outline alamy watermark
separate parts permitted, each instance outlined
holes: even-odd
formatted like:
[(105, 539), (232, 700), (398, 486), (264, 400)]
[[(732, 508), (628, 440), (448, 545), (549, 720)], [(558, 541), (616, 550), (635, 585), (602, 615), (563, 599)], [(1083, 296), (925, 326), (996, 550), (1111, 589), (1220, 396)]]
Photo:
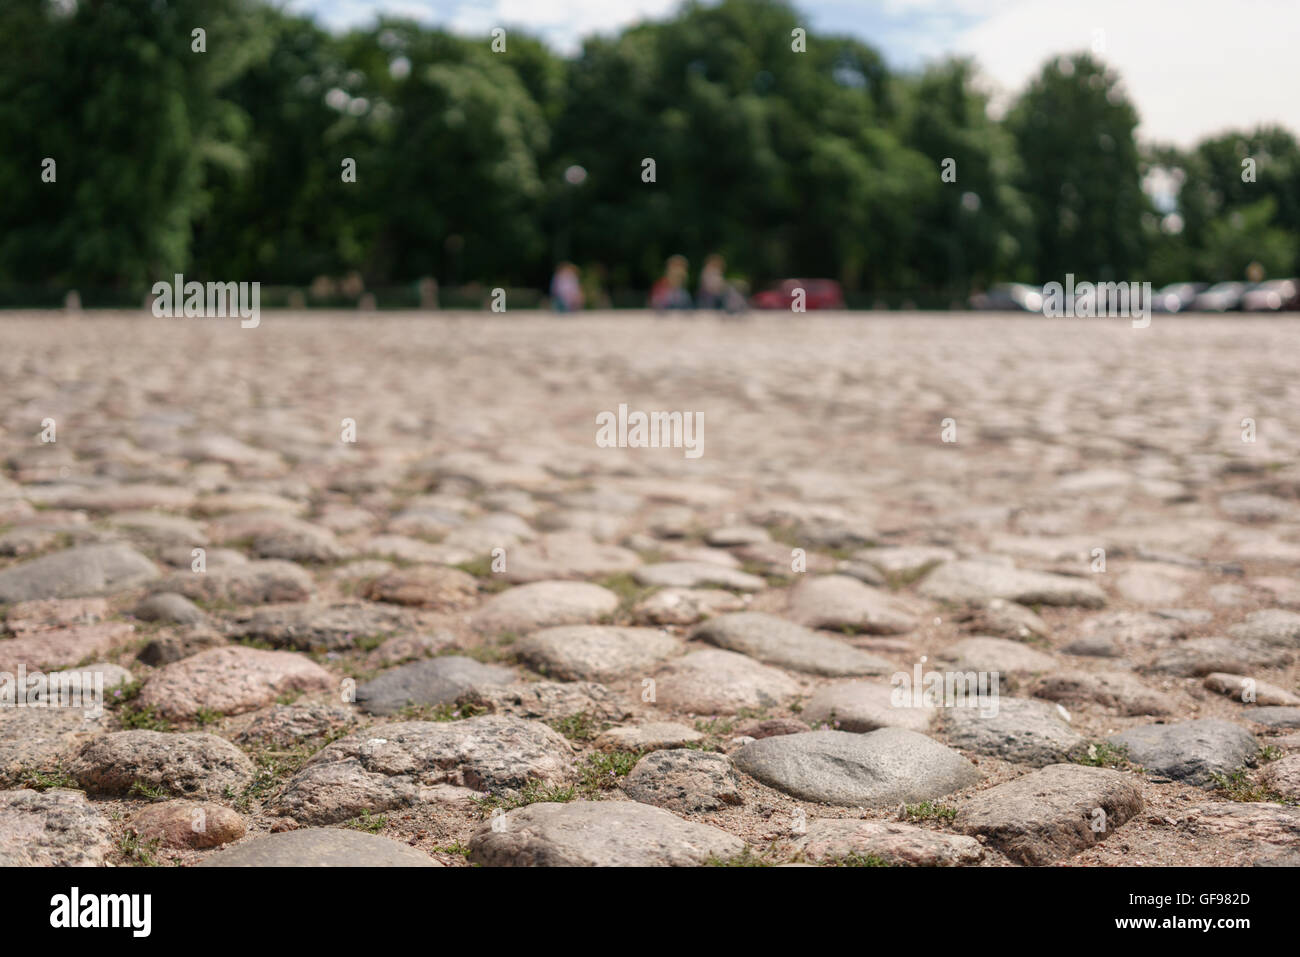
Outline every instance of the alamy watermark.
[(256, 328), (260, 323), (260, 282), (211, 282), (185, 281), (183, 275), (178, 273), (171, 284), (161, 280), (153, 285), (151, 309), (154, 316), (160, 318), (212, 318), (241, 317), (241, 328)]
[(150, 937), (151, 923), (152, 895), (147, 893), (98, 894), (81, 892), (78, 886), (72, 886), (67, 894), (55, 894), (50, 900), (51, 913), (49, 919), (50, 926), (55, 929), (106, 928), (130, 929), (134, 938)]
[(1045, 284), (1042, 291), (1043, 304), (1042, 313), (1047, 318), (1067, 317), (1084, 318), (1131, 318), (1133, 328), (1147, 328), (1151, 320), (1152, 286), (1151, 282), (1081, 282), (1076, 284), (1074, 274), (1068, 272), (1064, 286), (1055, 281)]
[(703, 453), (703, 412), (628, 411), (628, 404), (620, 403), (617, 413), (605, 410), (596, 415), (596, 445), (601, 448), (682, 448), (687, 459), (699, 458)]
[(103, 713), (103, 672), (92, 670), (73, 670), (44, 674), (38, 670), (28, 673), (25, 664), (19, 664), (16, 675), (9, 672), (0, 672), (0, 707), (33, 708), (61, 708), (80, 709), (91, 715)]
[(919, 708), (958, 707), (979, 708), (981, 717), (995, 717), (998, 712), (1000, 672), (952, 672), (924, 671), (923, 666), (928, 659), (923, 656), (910, 673), (901, 671), (891, 676), (891, 706), (899, 708)]

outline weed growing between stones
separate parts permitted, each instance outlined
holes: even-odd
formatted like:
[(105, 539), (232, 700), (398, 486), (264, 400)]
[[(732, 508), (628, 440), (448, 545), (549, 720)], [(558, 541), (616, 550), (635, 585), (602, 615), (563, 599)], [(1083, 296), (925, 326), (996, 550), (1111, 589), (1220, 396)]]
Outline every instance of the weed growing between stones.
[(573, 786), (559, 785), (547, 785), (540, 781), (534, 779), (529, 781), (515, 793), (496, 795), (489, 795), (475, 799), (475, 803), (480, 810), (482, 817), (486, 818), (498, 809), (507, 811), (537, 803), (566, 803), (577, 798), (577, 791)]
[(124, 730), (134, 730), (139, 729), (163, 732), (169, 732), (174, 730), (174, 724), (169, 720), (159, 715), (154, 706), (142, 706), (132, 703), (126, 703), (119, 709), (118, 716)]
[(549, 720), (545, 723), (570, 740), (583, 743), (593, 740), (602, 732), (611, 726), (609, 722), (596, 720), (586, 712), (575, 714), (561, 718)]
[(901, 809), (900, 819), (914, 823), (927, 821), (950, 822), (956, 818), (957, 812), (955, 808), (927, 801), (916, 804), (906, 805)]
[(423, 721), (446, 722), (462, 720), (484, 714), (490, 713), (491, 708), (464, 698), (454, 702), (448, 702), (436, 705), (407, 705), (397, 714), (402, 721)]
[(711, 856), (704, 862), (704, 866), (715, 867), (767, 867), (774, 866), (774, 862), (765, 858), (751, 847), (747, 845), (742, 852), (729, 858), (722, 858), (715, 856)]
[(117, 849), (127, 866), (156, 867), (160, 863), (156, 855), (159, 849), (160, 843), (159, 839), (142, 840), (134, 830), (127, 828), (119, 837), (117, 843)]
[(579, 786), (585, 796), (590, 797), (617, 787), (619, 780), (628, 774), (645, 752), (616, 750), (607, 752), (598, 752), (588, 755), (585, 763), (579, 769)]
[(360, 815), (345, 822), (343, 826), (373, 834), (379, 833), (388, 823), (387, 817), (381, 814), (373, 814), (367, 810), (363, 810)]
[(1110, 743), (1105, 741), (1096, 741), (1088, 744), (1087, 748), (1076, 753), (1073, 758), (1074, 763), (1092, 767), (1141, 771), (1129, 761), (1127, 747)]
[(138, 780), (133, 782), (129, 790), (129, 794), (153, 802), (168, 800), (172, 796), (167, 789), (160, 786), (152, 786)]
[(79, 783), (64, 771), (58, 770), (49, 771), (34, 769), (24, 769), (19, 771), (13, 776), (19, 787), (42, 791), (52, 788), (64, 788), (76, 790), (80, 789)]
[(1251, 781), (1246, 769), (1239, 769), (1228, 774), (1213, 771), (1211, 775), (1215, 790), (1228, 800), (1247, 803), (1263, 802), (1280, 803), (1295, 803), (1287, 801), (1264, 786)]

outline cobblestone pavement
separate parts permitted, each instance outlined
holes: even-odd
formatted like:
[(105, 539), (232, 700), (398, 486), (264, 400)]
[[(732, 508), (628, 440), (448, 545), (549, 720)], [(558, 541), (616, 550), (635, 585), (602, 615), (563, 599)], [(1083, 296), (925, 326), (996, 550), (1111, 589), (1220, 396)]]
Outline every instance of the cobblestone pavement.
[[(224, 319), (161, 320), (130, 314), (9, 313), (0, 330), (0, 864), (701, 864), (718, 862), (985, 866), (1300, 863), (1300, 431), (1299, 326), (1283, 320), (1156, 318), (1147, 330), (1114, 321), (908, 314), (716, 317), (265, 314), (255, 330)], [(48, 680), (16, 694), (19, 672), (86, 674), (80, 703)]]

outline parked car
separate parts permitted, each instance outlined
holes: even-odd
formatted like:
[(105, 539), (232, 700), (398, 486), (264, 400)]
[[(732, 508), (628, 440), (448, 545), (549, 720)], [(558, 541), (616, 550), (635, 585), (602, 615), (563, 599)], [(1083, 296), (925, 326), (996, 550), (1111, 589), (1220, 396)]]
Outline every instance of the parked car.
[(1222, 312), (1239, 309), (1244, 296), (1251, 286), (1245, 282), (1229, 281), (1215, 284), (1197, 295), (1193, 305), (1197, 311)]
[(1287, 311), (1300, 309), (1300, 280), (1292, 279), (1266, 281), (1246, 292), (1242, 299), (1241, 308), (1246, 311)]
[(844, 309), (845, 305), (841, 287), (837, 281), (825, 279), (786, 279), (775, 287), (755, 294), (751, 300), (751, 305), (758, 309), (777, 309), (790, 310), (794, 301), (797, 289), (804, 289), (804, 307), (808, 310)]
[(1154, 293), (1152, 299), (1152, 311), (1163, 313), (1179, 313), (1193, 308), (1197, 296), (1207, 288), (1207, 284), (1202, 282), (1179, 282), (1167, 285)]
[(997, 284), (985, 292), (977, 293), (970, 297), (970, 304), (973, 309), (981, 310), (1042, 312), (1044, 301), (1041, 288), (1021, 283)]

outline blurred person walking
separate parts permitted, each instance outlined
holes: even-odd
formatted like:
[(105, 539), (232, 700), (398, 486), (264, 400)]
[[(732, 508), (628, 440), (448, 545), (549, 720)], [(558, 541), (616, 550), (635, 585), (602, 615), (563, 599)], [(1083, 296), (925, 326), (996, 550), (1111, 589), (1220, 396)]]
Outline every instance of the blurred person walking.
[(725, 275), (725, 259), (719, 254), (712, 254), (707, 259), (701, 273), (699, 288), (696, 301), (699, 308), (722, 311), (731, 314), (744, 311), (746, 303), (744, 295), (728, 282)]
[(551, 282), (550, 295), (553, 310), (557, 312), (574, 312), (582, 310), (584, 299), (577, 267), (570, 262), (562, 262), (557, 266)]
[(700, 308), (718, 310), (725, 308), (727, 284), (725, 277), (725, 261), (720, 254), (711, 254), (706, 260), (700, 275), (699, 288), (696, 301)]
[(667, 260), (664, 275), (652, 287), (650, 298), (650, 306), (657, 311), (693, 308), (692, 300), (686, 286), (688, 271), (688, 262), (684, 256), (674, 255)]

